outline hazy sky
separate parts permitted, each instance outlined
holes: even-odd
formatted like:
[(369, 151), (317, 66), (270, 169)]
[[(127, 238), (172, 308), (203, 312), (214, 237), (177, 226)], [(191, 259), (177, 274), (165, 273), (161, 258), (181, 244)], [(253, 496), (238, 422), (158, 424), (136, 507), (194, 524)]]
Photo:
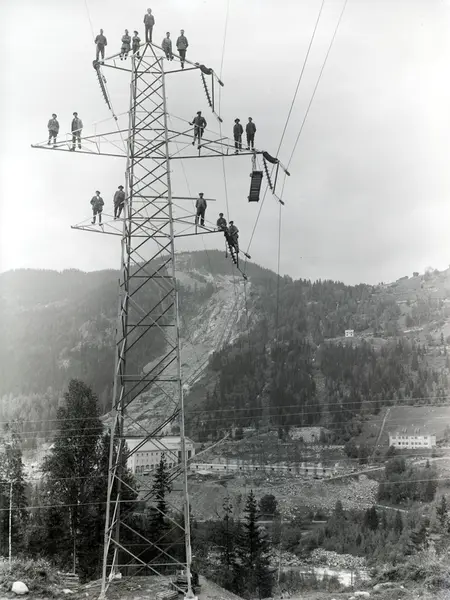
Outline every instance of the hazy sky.
[[(442, 0), (349, 0), (290, 168), (291, 176), (286, 182), (282, 215), (281, 272), (295, 277), (343, 279), (347, 283), (388, 281), (427, 267), (446, 268), (450, 262), (450, 171), (449, 167), (450, 113), (450, 3)], [(94, 134), (94, 123), (113, 129), (113, 121), (100, 93), (92, 65), (95, 49), (85, 0), (0, 0), (2, 28), (0, 82), (1, 131), (0, 152), (0, 270), (23, 267), (99, 269), (119, 267), (120, 243), (116, 238), (71, 230), (69, 226), (90, 217), (90, 197), (99, 188), (109, 211), (113, 193), (123, 180), (124, 160), (31, 149), (29, 144), (45, 140), (47, 120), (56, 111), (63, 133), (69, 131), (73, 110), (83, 119), (85, 135)], [(221, 108), (224, 135), (231, 135), (234, 118), (253, 117), (257, 127), (256, 146), (275, 154), (322, 0), (230, 0), (223, 73)], [(150, 3), (110, 0), (86, 0), (94, 30), (104, 29), (110, 53), (119, 50), (123, 29), (138, 30), (143, 38), (143, 14), (151, 6), (156, 20), (154, 38), (159, 44), (167, 30), (175, 38), (183, 27), (189, 40), (188, 58), (207, 64), (220, 73), (227, 0), (156, 0)], [(281, 151), (281, 161), (288, 161), (340, 13), (345, 0), (327, 0)], [(201, 161), (184, 161), (185, 174), (175, 173), (176, 195), (204, 193), (218, 200), (207, 213), (211, 221), (226, 204), (221, 159)], [(251, 162), (248, 156), (226, 161), (230, 216), (237, 223), (243, 248), (249, 243), (259, 206), (247, 202)], [(202, 109), (212, 130), (218, 131), (218, 124), (208, 110), (198, 72), (172, 76), (167, 95), (170, 114), (189, 120)], [(278, 239), (278, 205), (273, 197), (267, 196), (249, 253), (257, 263), (276, 270)], [(105, 73), (116, 113), (127, 110), (128, 75), (107, 69)], [(217, 235), (181, 242), (181, 250), (223, 246)]]

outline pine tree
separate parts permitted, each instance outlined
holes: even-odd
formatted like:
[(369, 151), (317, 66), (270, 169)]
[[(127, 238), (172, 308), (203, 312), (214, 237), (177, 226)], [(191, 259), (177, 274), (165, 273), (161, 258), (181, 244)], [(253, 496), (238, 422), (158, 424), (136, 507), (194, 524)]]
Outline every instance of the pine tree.
[(156, 500), (156, 506), (153, 510), (152, 526), (154, 529), (154, 535), (159, 538), (165, 526), (165, 515), (167, 511), (167, 505), (166, 496), (172, 491), (172, 487), (169, 469), (167, 465), (167, 461), (164, 453), (163, 452), (155, 474), (151, 490)]
[[(52, 517), (49, 522), (48, 541), (56, 545), (54, 552), (66, 556), (70, 552), (73, 571), (84, 567), (92, 561), (92, 555), (86, 553), (87, 546), (84, 542), (85, 524), (104, 514), (105, 490), (104, 485), (99, 498), (98, 478), (106, 474), (99, 469), (101, 461), (101, 441), (103, 429), (98, 416), (97, 398), (89, 386), (78, 380), (71, 380), (65, 398), (65, 405), (58, 410), (57, 417), (59, 430), (50, 453), (43, 462), (44, 484), (44, 492), (47, 502), (51, 505), (61, 505), (61, 509), (52, 509)], [(52, 531), (52, 522), (57, 523), (58, 533), (63, 529), (65, 533), (59, 540)]]
[(403, 529), (403, 520), (402, 515), (400, 511), (396, 511), (394, 522), (394, 531), (399, 535), (402, 533)]
[(436, 514), (439, 520), (442, 529), (445, 530), (446, 528), (447, 521), (448, 517), (448, 507), (447, 503), (446, 498), (445, 496), (442, 496), (440, 502), (436, 508)]
[(273, 584), (273, 574), (270, 569), (269, 552), (269, 545), (265, 535), (258, 526), (258, 515), (256, 498), (252, 490), (247, 498), (247, 502), (244, 512), (245, 516), (242, 528), (242, 534), (240, 548), (241, 568), (245, 578), (244, 591), (250, 594), (257, 593), (259, 598), (265, 598), (271, 596)]
[(0, 554), (9, 555), (9, 526), (11, 517), (11, 532), (12, 552), (16, 553), (24, 548), (29, 514), (27, 509), (26, 486), (20, 439), (15, 430), (7, 425), (5, 429), (5, 436), (3, 447), (0, 451), (3, 455), (0, 461), (0, 500), (3, 510), (0, 515)]
[(216, 541), (220, 548), (220, 566), (217, 579), (221, 586), (230, 591), (236, 590), (236, 578), (238, 569), (236, 547), (236, 528), (232, 516), (233, 507), (230, 498), (226, 497), (223, 504), (223, 509), (224, 513), (217, 532), (217, 537)]

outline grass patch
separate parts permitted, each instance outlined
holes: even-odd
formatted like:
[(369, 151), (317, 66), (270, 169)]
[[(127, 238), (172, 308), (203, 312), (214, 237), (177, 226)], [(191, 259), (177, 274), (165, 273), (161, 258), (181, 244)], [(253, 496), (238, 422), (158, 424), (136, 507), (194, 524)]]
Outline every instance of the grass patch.
[(58, 574), (56, 568), (47, 561), (43, 559), (32, 560), (26, 559), (14, 559), (11, 565), (11, 569), (7, 560), (3, 562), (0, 558), (0, 591), (11, 591), (12, 585), (15, 581), (20, 581), (26, 584), (31, 593), (42, 594), (53, 597), (60, 597), (62, 584), (61, 578)]

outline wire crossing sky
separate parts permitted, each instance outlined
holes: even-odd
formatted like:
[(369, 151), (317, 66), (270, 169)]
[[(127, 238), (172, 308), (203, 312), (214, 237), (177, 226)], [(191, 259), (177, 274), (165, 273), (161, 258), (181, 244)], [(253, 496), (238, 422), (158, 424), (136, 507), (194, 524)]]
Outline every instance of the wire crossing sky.
[[(388, 281), (431, 266), (443, 269), (450, 263), (448, 140), (450, 136), (450, 86), (448, 82), (450, 3), (427, 0), (349, 0), (296, 147), (297, 138), (335, 30), (345, 0), (325, 0), (279, 155), (285, 165), (295, 148), (283, 195), (280, 272), (294, 277), (342, 279), (347, 283)], [(125, 161), (31, 150), (30, 144), (46, 139), (48, 120), (55, 111), (63, 133), (68, 132), (74, 110), (83, 119), (85, 135), (93, 135), (95, 122), (111, 118), (111, 131), (116, 127), (101, 94), (92, 64), (96, 52), (91, 33), (104, 29), (110, 54), (119, 52), (124, 28), (144, 36), (143, 15), (148, 5), (107, 0), (42, 0), (3, 0), (1, 10), (3, 24), (1, 84), (0, 205), (0, 271), (24, 267), (89, 270), (118, 267), (120, 249), (114, 240), (70, 230), (70, 226), (91, 216), (89, 201), (98, 188), (110, 212), (114, 192), (124, 179)], [(189, 41), (188, 57), (220, 71), (226, 24), (226, 49), (223, 62), (221, 109), (223, 135), (231, 137), (235, 117), (245, 124), (251, 115), (257, 127), (255, 145), (275, 155), (323, 0), (285, 0), (282, 5), (274, 0), (168, 0), (150, 4), (156, 19), (154, 37), (159, 45), (168, 30), (175, 39), (183, 28)], [(250, 157), (240, 157), (226, 164), (226, 186), (230, 218), (237, 223), (243, 248), (249, 243), (259, 208), (248, 203)], [(253, 261), (277, 271), (278, 235), (278, 203), (268, 193), (250, 246)], [(188, 121), (201, 109), (212, 127), (219, 128), (208, 108), (199, 77), (187, 73), (167, 89), (170, 114)], [(221, 160), (207, 168), (185, 163), (190, 189), (218, 199), (212, 210), (227, 212)], [(115, 113), (127, 111), (129, 80), (106, 73)], [(179, 250), (198, 250), (220, 246), (221, 239), (191, 240)], [(175, 177), (176, 195), (188, 194), (185, 177)], [(17, 30), (21, 41), (17, 49)]]

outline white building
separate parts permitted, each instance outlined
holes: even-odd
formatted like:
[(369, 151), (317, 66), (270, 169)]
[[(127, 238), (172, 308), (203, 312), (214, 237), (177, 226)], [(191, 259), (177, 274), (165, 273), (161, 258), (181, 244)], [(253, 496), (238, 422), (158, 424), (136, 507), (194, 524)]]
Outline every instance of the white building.
[(354, 330), (352, 330), (348, 329), (350, 330), (345, 330), (345, 335), (346, 339), (348, 337), (354, 337)]
[(393, 446), (400, 449), (431, 448), (436, 447), (436, 435), (429, 434), (422, 432), (421, 434), (419, 428), (413, 432), (409, 432), (406, 430), (399, 432), (389, 433), (389, 446)]
[[(165, 454), (166, 462), (170, 469), (181, 462), (181, 436), (166, 436), (161, 437), (152, 438), (144, 442), (142, 437), (126, 438), (127, 447), (130, 452), (139, 446), (139, 448), (130, 455), (127, 462), (128, 469), (133, 473), (139, 473), (148, 474), (155, 470), (160, 462), (163, 454)], [(195, 443), (186, 437), (186, 451), (188, 460), (195, 455)]]

